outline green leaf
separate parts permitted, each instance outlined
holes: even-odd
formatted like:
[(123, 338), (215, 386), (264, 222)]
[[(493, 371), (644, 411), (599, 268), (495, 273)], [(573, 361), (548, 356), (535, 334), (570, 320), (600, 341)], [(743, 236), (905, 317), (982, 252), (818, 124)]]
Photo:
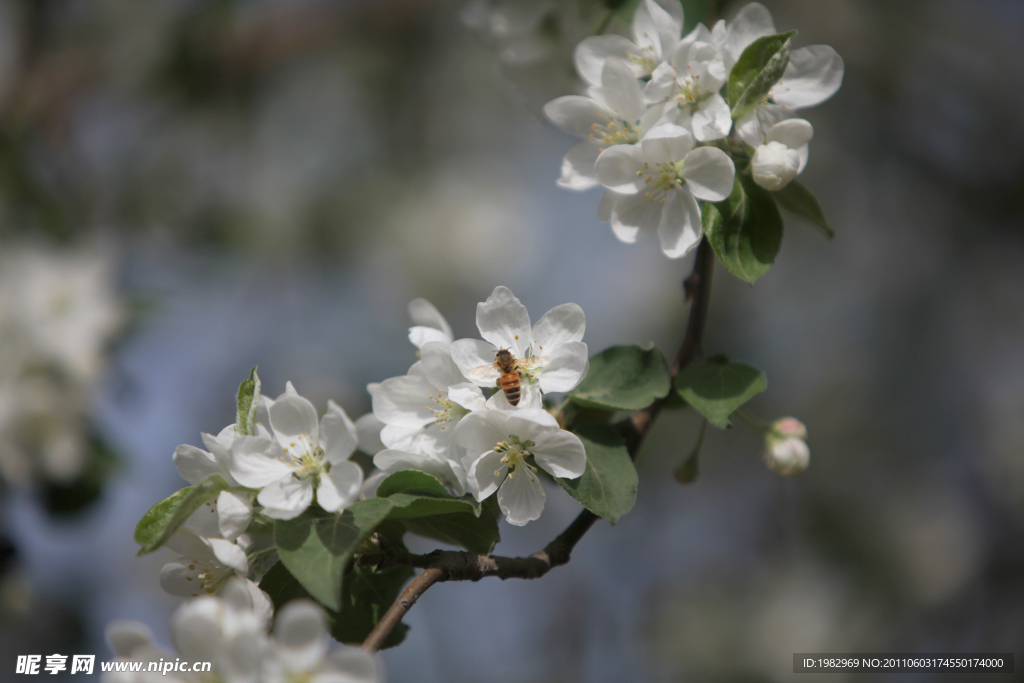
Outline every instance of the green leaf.
[(478, 515), (467, 512), (452, 513), (419, 517), (407, 517), (399, 520), (410, 532), (480, 554), (489, 554), (500, 540), (498, 522), (499, 512), (493, 495), (480, 506)]
[(153, 506), (139, 522), (135, 530), (134, 539), (141, 547), (137, 554), (139, 556), (149, 553), (162, 546), (185, 521), (202, 505), (229, 487), (223, 476), (215, 473), (209, 475), (194, 487), (186, 487)]
[(730, 72), (728, 83), (728, 100), (734, 120), (740, 120), (749, 115), (768, 95), (771, 89), (783, 75), (789, 62), (790, 54), (790, 41), (798, 32), (794, 30), (786, 33), (766, 36), (757, 39), (746, 48)]
[(767, 380), (765, 374), (747, 365), (723, 361), (710, 360), (703, 364), (689, 367), (680, 373), (676, 380), (677, 390), (684, 400), (702, 414), (710, 423), (719, 428), (724, 429), (730, 425), (729, 416), (738, 408), (755, 395), (766, 390)]
[(748, 175), (738, 176), (729, 199), (717, 204), (702, 203), (702, 221), (704, 230), (718, 258), (729, 271), (741, 279), (752, 284), (769, 270), (781, 246), (783, 231), (782, 220), (771, 193), (757, 185)]
[(804, 185), (794, 180), (781, 189), (775, 192), (774, 196), (779, 206), (810, 222), (822, 230), (829, 239), (835, 237), (835, 232), (826, 219), (820, 203), (814, 193)]
[(652, 344), (646, 347), (636, 344), (610, 347), (591, 358), (589, 372), (581, 384), (568, 395), (581, 406), (620, 410), (637, 410), (647, 407), (655, 400), (668, 394), (671, 388), (671, 382), (666, 362), (661, 352)]
[(470, 513), (478, 517), (480, 513), (480, 505), (471, 498), (456, 498), (449, 493), (436, 477), (418, 470), (405, 470), (389, 475), (377, 488), (377, 497), (387, 499), (393, 506), (388, 518), (395, 519), (454, 513)]
[[(344, 579), (340, 611), (326, 610), (331, 634), (339, 642), (357, 644), (363, 642), (397, 597), (403, 586), (413, 573), (412, 567), (399, 566), (380, 572), (350, 565)], [(277, 562), (267, 572), (258, 586), (270, 596), (276, 613), (291, 600), (303, 598), (310, 599), (310, 595), (290, 573), (282, 562)], [(409, 628), (404, 623), (400, 623), (387, 638), (382, 649), (399, 645)]]
[(279, 557), (289, 571), (316, 600), (331, 609), (338, 610), (340, 605), (343, 573), (356, 548), (371, 535), (392, 509), (392, 504), (385, 499), (376, 498), (357, 502), (339, 514), (326, 513), (313, 507), (293, 520), (276, 520), (274, 535)]
[(257, 372), (258, 366), (254, 366), (248, 379), (241, 383), (237, 395), (237, 409), (235, 429), (238, 434), (251, 436), (256, 435), (256, 414), (260, 396), (261, 384)]
[(636, 498), (638, 479), (636, 470), (621, 437), (613, 427), (606, 425), (588, 425), (578, 429), (576, 433), (585, 446), (587, 457), (587, 466), (583, 475), (576, 479), (555, 479), (569, 494), (593, 513), (610, 521), (613, 525), (634, 506)]

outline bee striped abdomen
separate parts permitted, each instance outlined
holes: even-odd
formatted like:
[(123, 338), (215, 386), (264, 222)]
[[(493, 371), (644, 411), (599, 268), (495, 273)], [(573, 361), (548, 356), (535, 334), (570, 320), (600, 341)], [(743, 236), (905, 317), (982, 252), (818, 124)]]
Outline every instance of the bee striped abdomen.
[(500, 381), (500, 385), (503, 392), (510, 405), (515, 406), (519, 403), (521, 396), (521, 385), (519, 376), (517, 372), (509, 372), (501, 374)]

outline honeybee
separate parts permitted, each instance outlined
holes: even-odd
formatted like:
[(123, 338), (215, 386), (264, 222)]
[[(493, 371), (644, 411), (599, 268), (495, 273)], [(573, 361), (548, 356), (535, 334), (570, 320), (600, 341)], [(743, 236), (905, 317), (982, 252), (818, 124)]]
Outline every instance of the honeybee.
[(492, 378), (496, 370), (499, 374), (495, 385), (501, 389), (510, 405), (517, 406), (521, 399), (522, 390), (521, 385), (523, 380), (531, 381), (534, 372), (544, 365), (548, 359), (541, 356), (529, 356), (518, 360), (509, 349), (500, 349), (496, 352), (494, 363), (476, 367), (466, 373), (466, 378), (485, 381)]

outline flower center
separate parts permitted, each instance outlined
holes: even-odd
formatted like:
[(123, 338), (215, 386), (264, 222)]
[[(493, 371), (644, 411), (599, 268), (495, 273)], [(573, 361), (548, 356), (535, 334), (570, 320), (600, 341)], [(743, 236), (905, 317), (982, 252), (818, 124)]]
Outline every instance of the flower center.
[[(537, 468), (529, 464), (524, 460), (531, 454), (530, 449), (536, 444), (529, 440), (521, 441), (517, 435), (510, 435), (508, 441), (499, 442), (494, 450), (503, 454), (500, 463), (508, 467), (508, 476), (511, 480), (520, 469), (525, 468), (529, 471), (536, 472)], [(495, 470), (495, 477), (500, 476), (500, 470)]]
[(440, 425), (442, 430), (446, 429), (446, 423), (453, 421), (457, 421), (469, 412), (468, 410), (450, 400), (447, 394), (439, 390), (432, 398), (432, 401), (439, 407), (435, 408), (428, 405), (427, 408), (432, 411), (435, 417), (433, 424)]
[(310, 435), (304, 434), (296, 437), (283, 449), (286, 455), (291, 457), (290, 465), (296, 478), (303, 480), (313, 477), (315, 480), (323, 472), (329, 471), (329, 463), (323, 462), (324, 450), (316, 444)]
[[(229, 567), (223, 567), (208, 563), (203, 562), (193, 559), (187, 568), (191, 571), (200, 570), (196, 577), (199, 581), (198, 589), (210, 594), (214, 594), (226, 580), (235, 574), (234, 570)], [(185, 579), (190, 582), (194, 579), (189, 576)], [(193, 597), (197, 597), (198, 593), (192, 593)]]
[(645, 161), (643, 170), (637, 172), (637, 177), (644, 177), (644, 182), (650, 188), (646, 193), (647, 199), (663, 203), (667, 202), (667, 192), (674, 188), (681, 188), (686, 182), (682, 175), (684, 161), (654, 164), (654, 166)]
[(660, 61), (652, 46), (642, 47), (639, 55), (631, 53), (627, 53), (626, 58), (629, 62), (639, 65), (648, 76), (659, 65)]
[(711, 92), (706, 92), (701, 88), (699, 83), (700, 75), (698, 74), (691, 77), (682, 78), (677, 81), (677, 93), (676, 98), (677, 104), (680, 109), (688, 109), (691, 114), (695, 113), (699, 108), (701, 103), (713, 96)]
[(611, 118), (605, 122), (608, 117), (604, 112), (600, 112), (599, 116), (603, 121), (592, 124), (589, 138), (599, 143), (602, 150), (606, 147), (623, 144), (633, 144), (639, 141), (640, 137), (638, 127), (616, 116)]

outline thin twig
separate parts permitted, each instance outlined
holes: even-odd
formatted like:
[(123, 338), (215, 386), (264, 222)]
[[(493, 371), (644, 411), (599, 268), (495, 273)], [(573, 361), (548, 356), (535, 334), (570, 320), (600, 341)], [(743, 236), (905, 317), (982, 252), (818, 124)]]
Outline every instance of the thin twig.
[[(567, 564), (576, 545), (600, 517), (584, 509), (565, 530), (542, 550), (527, 557), (514, 558), (457, 551), (437, 551), (424, 555), (411, 554), (384, 544), (380, 552), (363, 555), (357, 560), (361, 566), (375, 566), (379, 569), (402, 565), (425, 569), (402, 593), (363, 643), (363, 650), (375, 652), (420, 596), (434, 583), (446, 581), (477, 581), (486, 577), (530, 579), (540, 578), (553, 568)], [(687, 327), (681, 347), (670, 368), (673, 381), (680, 371), (701, 356), (703, 335), (706, 321), (714, 263), (714, 255), (705, 237), (698, 248), (693, 272), (684, 283), (684, 289), (691, 305)], [(627, 446), (630, 457), (635, 459), (650, 428), (667, 401), (667, 397), (655, 401), (650, 406), (632, 415)]]

